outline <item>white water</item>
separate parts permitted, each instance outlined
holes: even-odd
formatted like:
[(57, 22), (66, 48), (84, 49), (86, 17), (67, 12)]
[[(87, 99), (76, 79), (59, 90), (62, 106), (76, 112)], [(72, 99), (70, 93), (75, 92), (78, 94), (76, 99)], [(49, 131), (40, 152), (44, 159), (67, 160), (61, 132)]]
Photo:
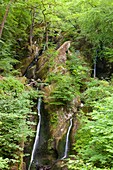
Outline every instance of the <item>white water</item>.
[(39, 121), (37, 126), (37, 130), (35, 140), (33, 147), (33, 150), (32, 151), (30, 163), (28, 169), (29, 170), (31, 169), (31, 166), (33, 162), (34, 158), (34, 156), (36, 149), (37, 146), (39, 141), (39, 137), (41, 122), (41, 117), (40, 110), (41, 102), (41, 98), (39, 98), (38, 101), (37, 109), (38, 111)]
[(67, 132), (66, 139), (65, 150), (64, 155), (61, 159), (61, 160), (66, 158), (68, 154), (68, 150), (69, 140), (70, 131), (72, 127), (72, 117), (70, 120), (70, 124)]
[(94, 64), (94, 79), (96, 76), (96, 61)]

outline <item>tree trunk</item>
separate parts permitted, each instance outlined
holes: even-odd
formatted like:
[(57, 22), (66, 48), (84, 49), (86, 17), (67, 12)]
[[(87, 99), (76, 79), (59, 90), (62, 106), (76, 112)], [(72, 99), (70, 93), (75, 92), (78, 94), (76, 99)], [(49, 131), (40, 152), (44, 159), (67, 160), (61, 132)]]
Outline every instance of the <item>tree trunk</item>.
[(1, 39), (4, 26), (5, 23), (7, 18), (10, 7), (10, 6), (13, 1), (14, 0), (10, 0), (8, 5), (7, 5), (5, 13), (0, 27), (0, 39)]

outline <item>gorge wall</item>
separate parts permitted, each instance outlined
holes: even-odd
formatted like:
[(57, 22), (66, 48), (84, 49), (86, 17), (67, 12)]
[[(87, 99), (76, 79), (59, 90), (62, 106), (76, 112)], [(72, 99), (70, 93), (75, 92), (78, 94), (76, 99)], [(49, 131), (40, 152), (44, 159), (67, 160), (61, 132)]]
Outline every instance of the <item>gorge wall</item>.
[[(75, 93), (77, 88), (77, 83), (75, 83), (70, 71), (67, 66), (67, 62), (72, 54), (69, 50), (71, 42), (67, 41), (56, 50), (50, 49), (44, 53), (35, 60), (34, 56), (34, 64), (32, 56), (32, 64), (29, 68), (30, 63), (28, 59), (29, 64), (23, 64), (22, 69), (22, 73), (24, 74), (23, 70), (27, 70), (26, 76), (29, 80), (29, 86), (37, 86), (40, 96), (42, 96), (43, 104), (42, 114), (43, 116), (42, 125), (40, 135), (40, 145), (36, 156), (34, 168), (37, 167), (37, 169), (55, 169), (53, 170), (62, 169), (61, 165), (63, 161), (62, 157), (63, 158), (65, 150), (66, 136), (68, 129), (70, 125), (70, 119), (72, 118), (73, 120), (70, 138), (71, 140), (70, 147), (74, 141), (74, 137), (78, 124), (76, 117), (76, 115), (81, 105), (79, 94)], [(80, 56), (74, 56), (82, 59), (80, 60), (84, 60), (84, 58)], [(38, 165), (36, 165), (36, 159), (40, 160), (39, 161)], [(70, 90), (71, 87), (71, 92)]]

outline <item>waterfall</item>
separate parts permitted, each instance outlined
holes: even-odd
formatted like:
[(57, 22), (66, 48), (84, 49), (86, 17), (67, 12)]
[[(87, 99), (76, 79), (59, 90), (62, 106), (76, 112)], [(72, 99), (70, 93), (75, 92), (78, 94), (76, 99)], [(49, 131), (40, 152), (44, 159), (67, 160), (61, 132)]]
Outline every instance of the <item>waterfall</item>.
[(66, 158), (68, 153), (68, 151), (69, 139), (70, 131), (72, 127), (72, 117), (70, 120), (70, 124), (67, 132), (66, 139), (65, 149), (64, 156), (60, 159), (62, 160)]
[(38, 101), (37, 109), (38, 111), (39, 121), (37, 126), (37, 130), (35, 140), (33, 147), (33, 150), (32, 151), (30, 163), (28, 169), (29, 170), (31, 169), (31, 165), (32, 165), (34, 159), (34, 155), (39, 141), (39, 136), (41, 124), (41, 115), (40, 110), (41, 102), (41, 98), (39, 98)]
[(94, 79), (96, 76), (96, 62), (95, 60), (94, 67)]
[(97, 49), (96, 52), (96, 56), (94, 60), (94, 75), (93, 76), (95, 79), (96, 75), (96, 71), (97, 67), (96, 69), (97, 65), (96, 67), (97, 63), (98, 51)]

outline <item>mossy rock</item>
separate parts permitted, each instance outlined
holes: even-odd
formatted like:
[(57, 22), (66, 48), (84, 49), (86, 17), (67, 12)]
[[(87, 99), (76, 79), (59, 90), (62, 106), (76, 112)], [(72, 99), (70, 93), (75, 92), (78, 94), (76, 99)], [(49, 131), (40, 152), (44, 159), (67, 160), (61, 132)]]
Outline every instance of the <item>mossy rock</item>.
[(36, 64), (36, 74), (35, 72), (36, 76), (35, 74), (35, 79), (40, 78), (41, 79), (45, 79), (47, 76), (49, 69), (49, 58), (47, 56), (43, 55), (41, 56), (40, 56), (37, 63)]
[(28, 67), (34, 59), (36, 57), (33, 55), (29, 57), (26, 57), (19, 62), (21, 63), (17, 65), (17, 69), (20, 69), (23, 76), (23, 73), (24, 75)]
[(49, 70), (48, 63), (46, 63), (41, 67), (40, 68), (37, 72), (36, 70), (35, 77), (35, 79), (40, 78), (41, 79), (45, 79), (47, 77), (48, 71)]
[(28, 79), (35, 78), (35, 75), (36, 65), (33, 66), (27, 70), (26, 76)]

